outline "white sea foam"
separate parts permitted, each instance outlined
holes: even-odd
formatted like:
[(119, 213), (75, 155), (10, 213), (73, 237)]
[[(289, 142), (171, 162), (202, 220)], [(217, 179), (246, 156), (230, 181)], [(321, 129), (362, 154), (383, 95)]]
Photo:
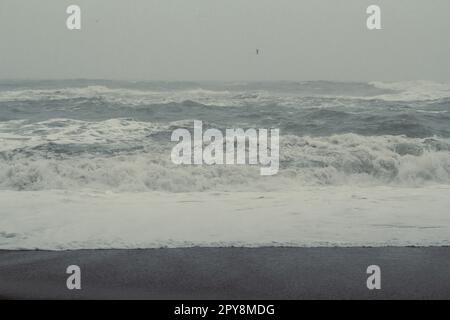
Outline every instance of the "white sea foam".
[(167, 133), (166, 140), (159, 138), (152, 139), (153, 134), (169, 132), (171, 127), (185, 126), (184, 122), (161, 124), (118, 119), (95, 122), (56, 119), (37, 123), (25, 123), (21, 121), (3, 122), (0, 126), (0, 158), (0, 189), (30, 190), (94, 188), (102, 190), (131, 191), (157, 190), (175, 192), (215, 190), (274, 190), (287, 189), (297, 185), (343, 185), (347, 184), (370, 185), (386, 184), (416, 186), (431, 184), (450, 184), (450, 139), (433, 137), (429, 138), (410, 138), (403, 136), (364, 136), (353, 134), (346, 134), (318, 137), (284, 135), (280, 141), (280, 172), (274, 177), (259, 177), (257, 166), (193, 166), (175, 166), (170, 159), (172, 144)]
[(450, 245), (449, 185), (420, 188), (367, 187), (357, 188), (353, 186), (296, 188), (286, 192), (183, 193), (175, 194), (155, 192), (133, 193), (116, 193), (84, 190), (67, 192), (55, 190), (25, 192), (11, 191), (0, 191), (0, 217), (0, 249), (45, 249), (146, 248), (202, 246), (361, 246)]
[(0, 122), (0, 151), (4, 151), (27, 147), (35, 147), (46, 143), (65, 144), (108, 144), (127, 143), (133, 141), (142, 141), (144, 144), (147, 136), (167, 129), (172, 125), (176, 125), (176, 123), (162, 124), (163, 123), (142, 122), (125, 119), (111, 119), (103, 121), (86, 121), (67, 119), (51, 119), (46, 121), (30, 123), (26, 120)]
[[(0, 217), (0, 249), (50, 249), (174, 247), (200, 245), (231, 246), (291, 245), (295, 246), (376, 245), (449, 245), (450, 140), (448, 136), (446, 99), (450, 97), (449, 85), (427, 82), (414, 82), (358, 84), (324, 83), (263, 84), (245, 84), (235, 87), (220, 86), (215, 89), (193, 88), (181, 85), (176, 89), (148, 90), (91, 86), (82, 88), (9, 90), (10, 86), (0, 88)], [(254, 123), (287, 128), (280, 138), (280, 171), (276, 176), (260, 177), (258, 166), (175, 166), (170, 159), (170, 133), (177, 127), (192, 129), (191, 117), (200, 113), (205, 116), (205, 123), (218, 122), (216, 128), (224, 128), (231, 123), (255, 127)], [(154, 110), (146, 105), (176, 103), (166, 111), (165, 105)], [(229, 107), (244, 107), (231, 109), (202, 108), (200, 104)], [(298, 106), (306, 109), (286, 110), (277, 106)], [(51, 117), (70, 117), (90, 120), (55, 119)], [(308, 110), (316, 107), (320, 109), (331, 107), (337, 110)], [(320, 134), (324, 136), (306, 136), (303, 132)], [(130, 117), (106, 120), (111, 117)], [(404, 101), (400, 105), (390, 101)]]
[(395, 93), (376, 96), (377, 99), (392, 101), (415, 101), (434, 100), (446, 98), (450, 98), (450, 83), (443, 83), (428, 81), (404, 81), (402, 82), (371, 82), (371, 84), (380, 89), (393, 90), (395, 91)]
[[(0, 92), (0, 101), (22, 101), (59, 100), (80, 98), (85, 99), (101, 99), (106, 102), (113, 103), (118, 103), (130, 106), (153, 104), (182, 103), (188, 101), (204, 104), (220, 106), (228, 106), (241, 105), (245, 99), (235, 93), (227, 91), (217, 91), (201, 89), (178, 90), (166, 91), (139, 90), (120, 88), (110, 88), (103, 86), (88, 86), (79, 88), (49, 89), (35, 89), (8, 91)], [(249, 99), (256, 99), (250, 97)]]
[[(368, 83), (379, 91), (385, 91), (389, 93), (378, 93), (374, 92), (358, 95), (339, 93), (339, 83), (335, 83), (334, 94), (330, 94), (325, 90), (318, 92), (304, 90), (301, 86), (296, 89), (292, 88), (287, 92), (280, 92), (271, 90), (248, 88), (241, 88), (237, 90), (220, 90), (204, 89), (200, 87), (193, 89), (165, 90), (142, 90), (126, 88), (111, 88), (99, 85), (93, 86), (56, 89), (35, 89), (0, 91), (0, 102), (27, 101), (47, 101), (71, 99), (99, 99), (108, 103), (117, 103), (129, 106), (169, 104), (170, 103), (195, 103), (213, 106), (240, 107), (251, 105), (268, 105), (291, 106), (303, 105), (306, 99), (310, 98), (337, 99), (333, 104), (347, 103), (351, 100), (369, 100), (376, 99), (390, 101), (423, 101), (450, 98), (450, 84), (427, 81), (405, 81), (403, 82), (372, 82)], [(308, 106), (315, 107), (314, 101), (307, 100)], [(325, 107), (322, 100), (318, 107)]]
[(429, 138), (425, 139), (415, 138), (408, 138), (404, 136), (364, 136), (353, 134), (344, 134), (325, 137), (307, 137), (287, 136), (283, 138), (280, 148), (281, 152), (281, 162), (286, 164), (287, 168), (297, 168), (296, 174), (301, 176), (300, 181), (313, 182), (322, 184), (383, 183), (390, 183), (408, 185), (420, 185), (426, 183), (450, 183), (450, 139)]

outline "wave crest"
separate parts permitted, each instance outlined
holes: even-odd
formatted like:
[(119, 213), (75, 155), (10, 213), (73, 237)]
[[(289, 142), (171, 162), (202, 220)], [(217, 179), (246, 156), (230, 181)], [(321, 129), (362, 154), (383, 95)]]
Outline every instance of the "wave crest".
[[(325, 137), (313, 137), (281, 136), (280, 157), (281, 168), (278, 174), (272, 177), (263, 177), (259, 175), (259, 166), (226, 165), (208, 166), (176, 166), (170, 160), (171, 144), (154, 146), (142, 150), (138, 149), (98, 154), (99, 147), (79, 153), (54, 153), (55, 147), (45, 143), (38, 148), (2, 151), (0, 155), (3, 159), (0, 163), (0, 188), (18, 190), (69, 189), (89, 188), (106, 190), (129, 191), (157, 190), (161, 191), (178, 192), (218, 190), (273, 190), (291, 188), (301, 185), (341, 185), (345, 184), (374, 185), (396, 184), (410, 186), (418, 186), (426, 184), (450, 184), (450, 139), (429, 138), (425, 139), (416, 139), (399, 136), (383, 136), (369, 137), (352, 134), (345, 134)], [(70, 146), (73, 151), (76, 144)]]

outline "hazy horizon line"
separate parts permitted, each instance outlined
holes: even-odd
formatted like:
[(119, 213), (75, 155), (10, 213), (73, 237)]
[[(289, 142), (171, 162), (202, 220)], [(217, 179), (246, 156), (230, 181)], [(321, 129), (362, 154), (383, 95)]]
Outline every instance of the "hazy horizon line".
[(285, 79), (283, 80), (224, 80), (204, 79), (200, 80), (176, 79), (130, 79), (108, 78), (0, 78), (0, 82), (15, 81), (27, 81), (31, 82), (46, 81), (100, 81), (123, 82), (158, 82), (177, 83), (175, 82), (184, 83), (192, 82), (201, 83), (236, 83), (240, 82), (249, 83), (291, 83), (322, 82), (345, 83), (360, 83), (383, 82), (387, 83), (404, 82), (423, 82), (446, 83), (450, 83), (450, 80), (436, 80), (421, 78), (423, 79), (384, 80), (375, 79), (369, 80), (332, 80), (324, 79), (302, 80)]

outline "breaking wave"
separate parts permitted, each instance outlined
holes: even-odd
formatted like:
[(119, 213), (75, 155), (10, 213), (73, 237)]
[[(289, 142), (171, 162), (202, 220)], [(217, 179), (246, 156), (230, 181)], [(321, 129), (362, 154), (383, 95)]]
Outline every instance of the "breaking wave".
[(441, 83), (429, 81), (404, 81), (402, 82), (371, 82), (370, 84), (377, 88), (385, 90), (390, 90), (395, 91), (391, 94), (382, 94), (376, 98), (389, 101), (417, 101), (436, 100), (450, 98), (450, 84), (446, 83)]
[(188, 84), (177, 89), (156, 87), (151, 86), (145, 89), (132, 87), (122, 88), (112, 87), (105, 85), (93, 85), (74, 87), (56, 88), (31, 88), (12, 90), (1, 90), (0, 82), (0, 102), (14, 102), (53, 101), (77, 99), (100, 100), (110, 103), (130, 106), (149, 105), (157, 105), (175, 103), (197, 103), (202, 105), (236, 107), (256, 104), (265, 105), (294, 106), (303, 103), (306, 98), (319, 97), (324, 99), (355, 100), (413, 101), (432, 101), (441, 99), (450, 98), (450, 84), (426, 81), (381, 82), (359, 83), (345, 83), (318, 81), (316, 82), (289, 82), (261, 84), (256, 85), (251, 83), (235, 85), (229, 84), (216, 85), (208, 83)]
[[(78, 141), (67, 144), (51, 142), (27, 148), (11, 149), (0, 152), (0, 188), (17, 190), (72, 189), (84, 188), (119, 191), (138, 191), (151, 190), (172, 192), (253, 190), (257, 191), (285, 189), (301, 185), (341, 185), (345, 184), (368, 185), (382, 185), (387, 184), (411, 186), (419, 186), (427, 184), (450, 184), (450, 140), (437, 138), (415, 139), (402, 136), (375, 136), (369, 137), (351, 134), (321, 137), (281, 136), (280, 157), (281, 168), (277, 175), (270, 177), (259, 176), (259, 166), (222, 165), (216, 166), (173, 165), (170, 159), (171, 144), (163, 145), (157, 141), (149, 141), (148, 147), (138, 148), (119, 148), (112, 151), (99, 144), (90, 149)], [(80, 148), (84, 152), (72, 152)]]
[[(300, 185), (393, 184), (416, 186), (427, 184), (450, 184), (450, 84), (422, 81), (399, 82), (343, 83), (322, 81), (312, 82), (246, 83), (122, 83), (99, 81), (45, 82), (0, 84), (0, 188), (16, 190), (73, 189), (89, 188), (105, 190), (130, 191), (153, 190), (176, 192), (219, 190), (266, 190), (292, 188)], [(260, 166), (175, 166), (170, 160), (170, 152), (173, 145), (170, 141), (171, 132), (178, 127), (192, 129), (192, 119), (203, 120), (204, 127), (225, 128), (279, 128), (282, 135), (280, 143), (280, 171), (276, 176), (264, 177), (259, 175)]]

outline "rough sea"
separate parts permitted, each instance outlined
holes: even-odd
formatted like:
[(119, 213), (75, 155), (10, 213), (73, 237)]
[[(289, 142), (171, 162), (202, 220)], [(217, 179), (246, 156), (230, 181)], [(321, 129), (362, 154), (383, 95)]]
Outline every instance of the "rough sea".
[[(0, 188), (4, 190), (89, 189), (120, 191), (144, 191), (151, 190), (172, 192), (246, 190), (276, 190), (303, 185), (400, 185), (415, 186), (450, 183), (450, 85), (423, 81), (388, 83), (293, 82), (231, 83), (207, 82), (139, 82), (79, 80), (57, 81), (0, 81)], [(175, 166), (170, 159), (170, 151), (174, 144), (170, 139), (172, 131), (177, 128), (193, 129), (193, 120), (202, 120), (205, 128), (280, 128), (280, 172), (274, 177), (261, 177), (256, 166)]]
[[(450, 85), (423, 81), (388, 83), (285, 82), (261, 83), (132, 82), (72, 80), (68, 81), (0, 81), (0, 249), (48, 249), (145, 248), (211, 246), (407, 246), (450, 245)], [(171, 151), (177, 142), (170, 141), (173, 130), (180, 128), (193, 130), (193, 120), (202, 120), (204, 128), (280, 129), (280, 169), (277, 175), (260, 176), (260, 165), (175, 165), (171, 160)]]

